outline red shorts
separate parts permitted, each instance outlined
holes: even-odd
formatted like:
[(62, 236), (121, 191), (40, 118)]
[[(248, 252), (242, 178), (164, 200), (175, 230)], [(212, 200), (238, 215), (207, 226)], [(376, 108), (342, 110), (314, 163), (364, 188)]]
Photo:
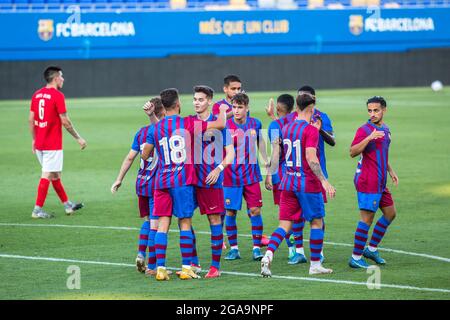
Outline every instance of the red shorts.
[(149, 197), (145, 196), (138, 195), (138, 203), (140, 216), (141, 218), (148, 217), (150, 214)]
[(180, 219), (188, 218), (192, 218), (196, 207), (196, 202), (194, 189), (195, 188), (191, 185), (173, 188), (165, 189), (155, 189), (154, 194), (154, 210), (153, 215), (156, 217), (162, 217), (160, 216), (170, 217), (175, 216)]
[(389, 207), (394, 205), (394, 202), (391, 194), (388, 188), (385, 188), (385, 189), (380, 200), (379, 207), (382, 208)]
[(258, 182), (253, 184), (235, 187), (224, 187), (225, 205), (226, 210), (233, 210), (240, 211), (242, 207), (242, 198), (244, 198), (247, 204), (247, 208), (262, 207), (262, 197), (260, 185)]
[(207, 214), (205, 215), (216, 214), (221, 214), (225, 212), (224, 203), (224, 193), (222, 188), (209, 188), (195, 187), (196, 192), (197, 202), (202, 215)]
[(280, 205), (280, 202), (281, 190), (279, 190), (279, 185), (281, 184), (277, 183), (279, 184), (273, 184), (273, 191), (272, 189), (273, 194), (274, 204), (276, 205)]
[(279, 220), (295, 221), (299, 221), (302, 215), (300, 204), (297, 197), (295, 193), (291, 191), (286, 191), (282, 190), (280, 197), (279, 216)]
[(262, 195), (260, 185), (259, 183), (255, 183), (253, 184), (244, 186), (244, 193), (243, 195), (246, 202), (248, 208), (262, 207)]

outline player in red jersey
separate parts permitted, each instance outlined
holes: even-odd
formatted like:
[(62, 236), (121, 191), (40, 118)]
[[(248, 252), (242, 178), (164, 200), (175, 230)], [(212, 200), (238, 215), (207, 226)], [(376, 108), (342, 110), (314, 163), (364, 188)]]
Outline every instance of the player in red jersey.
[(42, 167), (42, 173), (38, 188), (36, 203), (32, 213), (32, 218), (51, 218), (54, 216), (46, 212), (43, 209), (50, 183), (51, 182), (57, 194), (64, 206), (66, 214), (70, 215), (83, 207), (83, 203), (74, 203), (69, 200), (61, 181), (61, 174), (63, 166), (62, 126), (74, 137), (79, 144), (82, 150), (86, 148), (87, 144), (85, 140), (78, 134), (68, 116), (66, 108), (64, 95), (61, 91), (64, 81), (61, 67), (51, 66), (44, 71), (44, 77), (47, 83), (46, 86), (40, 89), (34, 93), (31, 102), (29, 117), (29, 126), (32, 137), (32, 152), (35, 153)]

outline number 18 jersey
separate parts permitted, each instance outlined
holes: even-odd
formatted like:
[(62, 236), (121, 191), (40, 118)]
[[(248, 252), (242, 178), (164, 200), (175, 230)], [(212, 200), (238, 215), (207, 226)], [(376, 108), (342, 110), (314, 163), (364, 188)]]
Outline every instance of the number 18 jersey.
[(171, 115), (164, 118), (150, 127), (147, 136), (146, 142), (155, 146), (158, 158), (158, 167), (155, 184), (155, 189), (162, 189), (173, 188), (190, 185), (195, 185), (197, 182), (197, 177), (195, 172), (193, 159), (194, 141), (194, 135), (199, 134), (203, 134), (207, 128), (207, 122), (201, 121), (195, 121), (189, 117), (183, 118), (178, 115)]

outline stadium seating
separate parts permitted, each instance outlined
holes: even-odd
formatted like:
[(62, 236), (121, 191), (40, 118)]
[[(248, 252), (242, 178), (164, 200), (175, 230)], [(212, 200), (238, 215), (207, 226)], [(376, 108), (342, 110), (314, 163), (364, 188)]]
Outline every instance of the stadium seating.
[(78, 1), (79, 0), (59, 0), (62, 9), (65, 10), (69, 9), (70, 7), (77, 6), (79, 7), (80, 5)]
[(132, 11), (139, 10), (219, 10), (268, 9), (339, 9), (352, 7), (359, 8), (374, 6), (380, 6), (389, 8), (412, 7), (450, 7), (450, 0), (0, 0), (0, 11), (63, 11), (71, 6), (75, 5), (79, 6), (81, 10), (89, 10), (106, 11), (119, 9)]
[(13, 0), (0, 0), (0, 10), (12, 10), (13, 8)]

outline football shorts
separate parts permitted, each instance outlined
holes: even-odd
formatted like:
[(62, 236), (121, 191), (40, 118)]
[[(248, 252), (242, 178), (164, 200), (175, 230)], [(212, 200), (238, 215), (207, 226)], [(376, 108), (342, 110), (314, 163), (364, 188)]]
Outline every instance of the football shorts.
[(242, 207), (242, 198), (244, 198), (247, 204), (247, 208), (262, 207), (262, 197), (260, 185), (259, 183), (254, 183), (254, 184), (235, 187), (224, 187), (225, 209), (230, 210), (234, 210), (239, 211)]
[(63, 150), (36, 150), (36, 155), (40, 164), (42, 168), (42, 172), (61, 172), (63, 168)]
[(359, 209), (367, 211), (376, 212), (380, 208), (389, 207), (394, 205), (394, 201), (390, 192), (387, 187), (382, 193), (369, 193), (357, 192), (358, 204)]

